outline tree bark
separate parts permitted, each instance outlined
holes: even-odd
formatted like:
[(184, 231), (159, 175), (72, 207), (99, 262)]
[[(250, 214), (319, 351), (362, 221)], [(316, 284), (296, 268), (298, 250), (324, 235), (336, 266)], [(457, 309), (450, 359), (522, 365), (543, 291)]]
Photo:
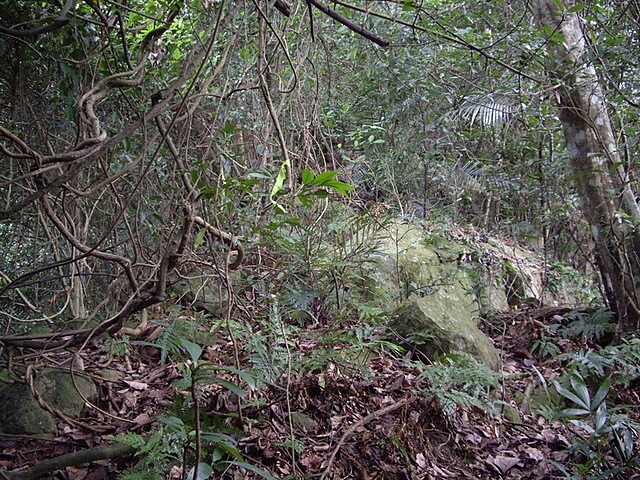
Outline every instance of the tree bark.
[(640, 325), (640, 311), (638, 299), (640, 272), (640, 211), (628, 177), (622, 166), (621, 158), (605, 99), (605, 93), (594, 66), (589, 60), (590, 55), (581, 20), (577, 13), (571, 11), (572, 0), (562, 0), (563, 8), (554, 0), (534, 0), (533, 5), (537, 25), (547, 34), (546, 48), (549, 55), (549, 74), (557, 84), (556, 88), (560, 122), (562, 124), (572, 171), (594, 242), (594, 252), (608, 305), (617, 316), (619, 329), (637, 329)]

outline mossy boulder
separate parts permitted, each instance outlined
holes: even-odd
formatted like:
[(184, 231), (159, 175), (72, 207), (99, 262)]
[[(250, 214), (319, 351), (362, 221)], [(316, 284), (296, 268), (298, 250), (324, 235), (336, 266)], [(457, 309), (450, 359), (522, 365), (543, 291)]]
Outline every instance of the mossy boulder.
[(397, 309), (389, 326), (402, 337), (415, 345), (417, 349), (430, 358), (434, 358), (437, 354), (465, 353), (470, 355), (480, 362), (495, 370), (499, 368), (500, 358), (490, 339), (479, 330), (467, 306), (469, 300), (465, 292), (458, 288), (439, 289), (436, 294), (417, 299), (402, 306)]
[(44, 369), (37, 377), (35, 381), (35, 387), (45, 402), (53, 408), (61, 412), (71, 418), (78, 418), (85, 405), (85, 399), (93, 404), (97, 399), (97, 389), (93, 381), (87, 377), (77, 373), (72, 376), (70, 372), (66, 370)]
[(471, 232), (467, 241), (458, 233), (459, 238), (432, 225), (394, 219), (373, 235), (358, 237), (359, 241), (376, 247), (356, 273), (361, 282), (360, 287), (369, 292), (368, 301), (383, 309), (396, 308), (407, 300), (422, 296), (428, 296), (441, 287), (459, 285), (469, 293), (469, 302), (475, 310), (476, 314), (506, 310), (512, 308), (537, 307), (541, 305), (560, 305), (580, 303), (577, 295), (584, 287), (565, 282), (553, 275), (554, 285), (545, 285), (545, 280), (551, 278), (543, 256), (525, 248), (488, 235), (480, 236)]
[(0, 384), (0, 431), (7, 434), (22, 435), (49, 436), (55, 433), (56, 429), (53, 417), (50, 413), (41, 408), (32, 394), (28, 386), (21, 384)]
[[(7, 434), (24, 435), (50, 435), (55, 433), (56, 427), (52, 414), (40, 406), (27, 385), (19, 384), (0, 384), (0, 431)], [(80, 374), (72, 375), (66, 370), (45, 369), (35, 378), (34, 386), (46, 404), (70, 418), (78, 418), (85, 405), (85, 399), (90, 402), (95, 402), (97, 398), (97, 389), (92, 380)]]

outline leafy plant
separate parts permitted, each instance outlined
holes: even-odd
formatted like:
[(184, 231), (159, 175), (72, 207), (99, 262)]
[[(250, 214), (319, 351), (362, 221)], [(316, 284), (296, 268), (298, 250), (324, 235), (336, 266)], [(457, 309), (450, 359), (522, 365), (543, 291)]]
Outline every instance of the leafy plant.
[(245, 390), (229, 378), (236, 377), (240, 379), (251, 389), (255, 389), (257, 384), (254, 375), (232, 367), (216, 365), (202, 360), (203, 348), (198, 344), (184, 338), (177, 338), (173, 343), (172, 360), (181, 360), (177, 365), (183, 376), (174, 383), (174, 387), (180, 392), (174, 402), (174, 411), (159, 417), (160, 426), (148, 439), (136, 434), (129, 434), (117, 440), (137, 449), (141, 459), (138, 464), (121, 475), (121, 479), (155, 478), (172, 465), (182, 465), (183, 471), (188, 471), (187, 480), (203, 480), (210, 477), (215, 470), (233, 465), (247, 469), (269, 480), (275, 479), (268, 472), (246, 463), (237, 448), (236, 441), (229, 433), (225, 432), (230, 427), (223, 427), (223, 432), (218, 428), (218, 424), (203, 414), (201, 407), (201, 396), (213, 386), (222, 387), (242, 399), (245, 395)]
[(549, 336), (542, 331), (539, 337), (533, 343), (531, 349), (531, 353), (537, 352), (540, 356), (549, 358), (554, 357), (559, 354), (561, 350), (556, 341), (553, 337)]
[(157, 480), (160, 474), (164, 471), (169, 470), (172, 464), (178, 464), (181, 460), (181, 450), (178, 442), (173, 441), (174, 437), (166, 431), (163, 427), (159, 427), (150, 436), (146, 437), (136, 433), (130, 432), (125, 435), (113, 438), (119, 442), (134, 448), (137, 450), (136, 455), (139, 459), (136, 465), (125, 470), (118, 477), (119, 480)]
[(634, 337), (627, 339), (622, 339), (618, 345), (609, 345), (600, 349), (582, 349), (578, 351), (560, 355), (557, 360), (569, 360), (572, 368), (579, 370), (585, 378), (601, 377), (609, 377), (614, 385), (621, 384), (627, 386), (629, 382), (640, 376), (640, 339)]
[(559, 333), (564, 336), (570, 338), (579, 338), (585, 342), (600, 341), (608, 333), (615, 331), (615, 325), (613, 322), (613, 313), (609, 310), (601, 308), (592, 312), (582, 312), (576, 311), (568, 313), (565, 318), (571, 322), (568, 325), (560, 329)]
[[(575, 459), (572, 464), (572, 474), (568, 478), (576, 479), (587, 478), (620, 478), (623, 473), (640, 464), (634, 453), (633, 424), (626, 416), (609, 414), (606, 400), (610, 392), (611, 382), (607, 377), (599, 385), (594, 396), (583, 377), (578, 371), (574, 370), (568, 373), (568, 386), (557, 380), (553, 381), (554, 386), (560, 395), (570, 402), (572, 406), (561, 411), (560, 418), (575, 426), (583, 434), (576, 437), (572, 451)], [(562, 470), (568, 475), (568, 471), (563, 466)]]
[(471, 126), (476, 123), (483, 127), (489, 127), (503, 124), (507, 124), (512, 121), (516, 114), (521, 111), (521, 106), (517, 104), (517, 96), (508, 97), (502, 94), (486, 93), (471, 94), (462, 102), (457, 111), (457, 115)]
[(154, 322), (162, 326), (159, 337), (153, 342), (148, 342), (140, 341), (135, 343), (142, 345), (148, 345), (160, 349), (161, 356), (160, 363), (164, 366), (172, 354), (180, 356), (184, 346), (182, 341), (188, 339), (195, 340), (195, 327), (183, 314), (181, 306), (177, 305), (173, 305), (168, 310), (167, 315), (162, 319)]

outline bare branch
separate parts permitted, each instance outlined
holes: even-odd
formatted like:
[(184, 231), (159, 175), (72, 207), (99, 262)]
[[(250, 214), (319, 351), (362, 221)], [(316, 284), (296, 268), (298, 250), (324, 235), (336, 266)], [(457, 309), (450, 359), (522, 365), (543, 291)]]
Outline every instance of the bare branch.
[(60, 29), (69, 22), (67, 15), (75, 3), (75, 0), (67, 0), (59, 14), (55, 17), (53, 22), (45, 26), (33, 29), (25, 30), (4, 27), (0, 26), (0, 34), (20, 38), (31, 37), (35, 37)]
[(390, 42), (378, 35), (367, 30), (363, 27), (359, 26), (318, 0), (308, 0), (306, 1), (330, 17), (342, 24), (356, 33), (366, 38), (382, 47), (388, 47)]

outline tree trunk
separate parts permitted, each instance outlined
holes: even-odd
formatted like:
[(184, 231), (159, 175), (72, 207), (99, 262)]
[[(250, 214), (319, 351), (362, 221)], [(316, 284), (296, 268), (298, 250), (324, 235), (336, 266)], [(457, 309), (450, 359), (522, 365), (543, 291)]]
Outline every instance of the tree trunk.
[(605, 102), (604, 92), (593, 64), (589, 63), (589, 53), (581, 20), (577, 13), (568, 11), (572, 5), (571, 0), (563, 0), (564, 9), (559, 8), (559, 2), (552, 0), (533, 0), (536, 23), (547, 35), (546, 47), (549, 55), (549, 73), (557, 83), (557, 98), (559, 106), (559, 118), (562, 124), (573, 174), (595, 245), (595, 255), (607, 301), (617, 317), (619, 329), (637, 329), (640, 325), (640, 310), (638, 300), (638, 289), (640, 285), (640, 211), (622, 164), (610, 117)]

